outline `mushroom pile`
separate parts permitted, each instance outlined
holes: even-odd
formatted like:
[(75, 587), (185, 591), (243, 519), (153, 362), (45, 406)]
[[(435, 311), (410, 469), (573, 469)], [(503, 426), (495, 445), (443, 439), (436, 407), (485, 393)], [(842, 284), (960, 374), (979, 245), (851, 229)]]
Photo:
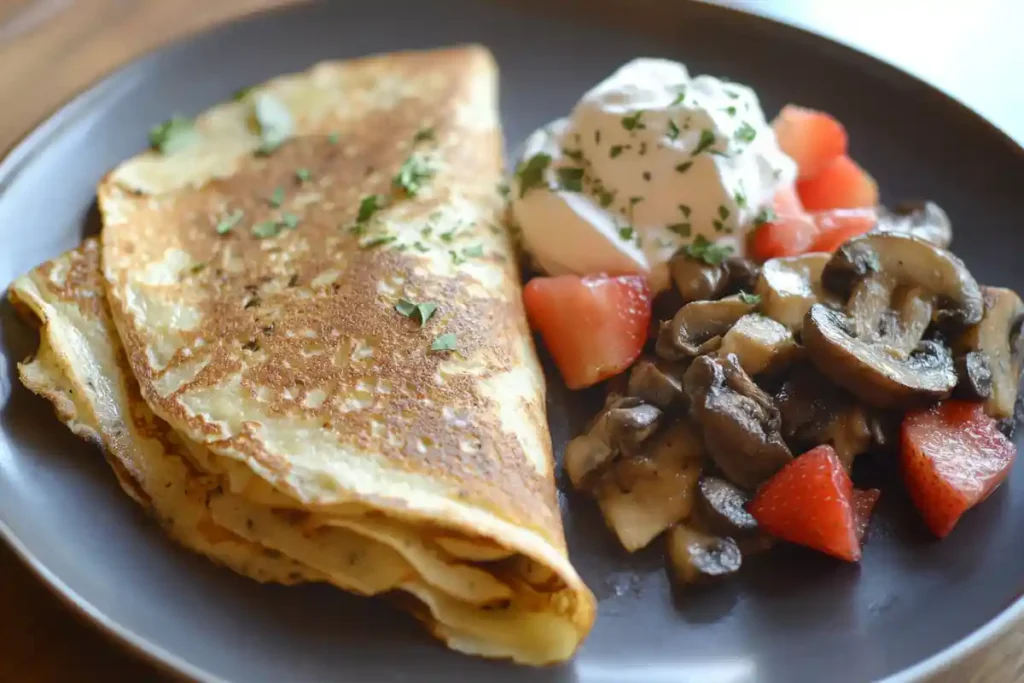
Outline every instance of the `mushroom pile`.
[(1012, 430), (1024, 349), (1020, 333), (1024, 304), (1014, 291), (980, 285), (960, 260), (946, 250), (952, 235), (947, 217), (936, 205), (922, 202), (885, 214), (874, 231), (849, 240), (833, 254), (819, 253), (770, 260), (760, 265), (741, 258), (699, 259), (683, 250), (672, 259), (671, 270), (679, 306), (672, 318), (661, 321), (647, 353), (637, 361), (622, 382), (611, 382), (605, 407), (567, 448), (563, 464), (575, 488), (594, 497), (610, 529), (629, 552), (645, 547), (665, 531), (670, 572), (680, 582), (689, 585), (737, 573), (744, 555), (770, 547), (772, 540), (748, 511), (752, 495), (799, 454), (823, 444), (830, 445), (848, 473), (859, 454), (892, 451), (899, 443), (899, 426), (906, 412), (930, 406), (951, 397), (977, 403), (1006, 430)]

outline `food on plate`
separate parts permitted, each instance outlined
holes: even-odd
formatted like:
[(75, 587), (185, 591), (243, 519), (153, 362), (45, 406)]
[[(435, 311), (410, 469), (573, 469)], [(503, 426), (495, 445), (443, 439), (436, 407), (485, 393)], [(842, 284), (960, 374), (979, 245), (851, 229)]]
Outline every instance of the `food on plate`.
[(537, 266), (548, 274), (636, 273), (646, 275), (654, 293), (669, 288), (668, 262), (676, 251), (699, 237), (728, 244), (741, 256), (745, 248), (745, 233), (764, 218), (778, 189), (793, 187), (797, 165), (781, 151), (754, 92), (746, 86), (704, 75), (692, 76), (682, 64), (660, 59), (635, 59), (583, 95), (570, 114), (535, 132), (527, 141), (511, 185), (511, 206), (525, 249)]
[(474, 47), (321, 64), (303, 74), (277, 78), (196, 118), (154, 130), (154, 150), (123, 163), (104, 179), (98, 191), (104, 225), (100, 237), (18, 279), (10, 294), (21, 310), (41, 326), (40, 353), (20, 367), (25, 384), (49, 398), (74, 431), (101, 442), (124, 489), (150, 509), (177, 541), (255, 579), (287, 583), (320, 581), (364, 595), (405, 594), (400, 601), (451, 649), (537, 665), (569, 659), (592, 626), (595, 600), (569, 563), (555, 491), (543, 378), (524, 313), (515, 255), (502, 221), (500, 128), (497, 119), (495, 66), (487, 51)]
[[(698, 584), (739, 572), (743, 555), (761, 551), (774, 539), (796, 543), (849, 562), (860, 561), (871, 515), (883, 493), (879, 488), (856, 488), (854, 461), (869, 451), (903, 469), (903, 483), (927, 526), (937, 537), (948, 535), (965, 511), (983, 501), (1005, 478), (1016, 454), (1008, 436), (1022, 410), (1018, 387), (1024, 365), (1024, 302), (1012, 290), (983, 286), (948, 248), (954, 235), (951, 218), (935, 202), (911, 201), (890, 208), (879, 205), (879, 189), (870, 174), (848, 155), (848, 131), (827, 113), (787, 104), (769, 127), (751, 90), (704, 76), (691, 79), (681, 65), (653, 60), (634, 60), (586, 95), (567, 118), (533, 135), (513, 187), (512, 211), (522, 230), (524, 247), (543, 274), (525, 285), (528, 293), (572, 272), (572, 282), (586, 281), (598, 271), (646, 278), (655, 297), (646, 339), (637, 339), (638, 321), (616, 341), (612, 324), (597, 325), (573, 294), (547, 296), (541, 321), (533, 324), (547, 344), (555, 320), (561, 333), (551, 351), (564, 375), (598, 351), (565, 353), (563, 339), (576, 335), (622, 362), (604, 364), (590, 379), (609, 379), (605, 406), (583, 433), (567, 445), (564, 466), (575, 489), (595, 498), (609, 528), (632, 553), (664, 536), (669, 570), (679, 584)], [(766, 162), (781, 170), (728, 206), (711, 230), (689, 225), (683, 240), (661, 241), (671, 205), (683, 200), (687, 219), (702, 215), (739, 184), (754, 188), (752, 174)], [(759, 145), (717, 147), (717, 133), (732, 114), (720, 105), (730, 92), (748, 114)], [(660, 183), (633, 185), (631, 174), (650, 163), (676, 163), (683, 154), (687, 172)], [(695, 153), (681, 123), (704, 115), (716, 134)], [(597, 207), (604, 191), (637, 192), (636, 206)], [(631, 317), (613, 298), (602, 298), (601, 319), (617, 321)], [(628, 246), (614, 242), (611, 226), (628, 218)], [(614, 154), (599, 156), (601, 140), (616, 146)], [(558, 184), (575, 167), (580, 183)]]

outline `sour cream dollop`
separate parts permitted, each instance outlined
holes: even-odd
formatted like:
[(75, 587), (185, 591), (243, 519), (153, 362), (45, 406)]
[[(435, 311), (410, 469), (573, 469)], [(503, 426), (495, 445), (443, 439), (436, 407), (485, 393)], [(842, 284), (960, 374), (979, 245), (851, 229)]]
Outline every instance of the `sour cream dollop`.
[(670, 286), (667, 264), (674, 252), (699, 237), (733, 247), (742, 256), (746, 231), (762, 218), (778, 188), (794, 183), (796, 164), (781, 151), (752, 88), (704, 75), (691, 78), (685, 66), (674, 61), (642, 58), (628, 63), (584, 95), (571, 113), (529, 136), (511, 184), (513, 216), (521, 230), (523, 243), (538, 267), (550, 274), (614, 272), (645, 273), (655, 292)]

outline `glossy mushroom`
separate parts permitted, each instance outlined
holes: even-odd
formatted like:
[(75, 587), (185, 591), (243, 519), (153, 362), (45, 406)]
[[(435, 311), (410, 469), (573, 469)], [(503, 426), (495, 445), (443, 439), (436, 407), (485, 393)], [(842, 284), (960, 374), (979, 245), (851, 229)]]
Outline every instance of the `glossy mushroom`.
[(668, 361), (677, 361), (695, 357), (716, 350), (721, 342), (721, 336), (727, 332), (737, 320), (754, 310), (755, 305), (750, 299), (737, 296), (732, 296), (716, 301), (696, 301), (683, 306), (670, 321), (661, 324), (655, 350), (658, 356)]
[(1011, 418), (1014, 413), (1014, 405), (1017, 398), (1024, 354), (1024, 341), (1020, 333), (1021, 325), (1024, 320), (1024, 304), (1016, 293), (1008, 289), (988, 287), (984, 288), (984, 314), (980, 323), (966, 331), (953, 344), (961, 354), (973, 351), (981, 353), (987, 361), (991, 372), (991, 393), (985, 401), (985, 412), (998, 419)]
[(734, 539), (712, 536), (681, 524), (672, 528), (667, 537), (667, 557), (673, 578), (682, 586), (697, 585), (721, 579), (734, 574), (740, 570), (742, 563), (742, 554)]

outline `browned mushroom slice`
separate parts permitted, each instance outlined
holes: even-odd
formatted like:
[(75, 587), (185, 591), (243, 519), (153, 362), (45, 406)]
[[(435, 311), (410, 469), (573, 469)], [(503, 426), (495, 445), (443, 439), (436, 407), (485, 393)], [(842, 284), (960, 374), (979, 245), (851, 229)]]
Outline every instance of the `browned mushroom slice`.
[(576, 489), (586, 489), (590, 477), (621, 454), (635, 452), (658, 428), (662, 415), (660, 410), (635, 398), (618, 398), (611, 399), (603, 410), (596, 416), (587, 432), (572, 439), (567, 446), (564, 461), (564, 467)]
[(981, 322), (961, 335), (954, 344), (958, 352), (976, 351), (984, 355), (991, 371), (991, 393), (985, 402), (986, 413), (998, 419), (1013, 417), (1024, 358), (1024, 341), (1020, 334), (1021, 325), (1024, 320), (1024, 304), (1016, 293), (1007, 289), (986, 286), (984, 290), (984, 315)]
[(627, 389), (628, 395), (639, 398), (649, 404), (665, 409), (677, 404), (684, 398), (681, 379), (684, 368), (677, 367), (673, 364), (663, 361), (642, 359), (635, 363), (630, 372)]
[(712, 536), (681, 524), (672, 528), (667, 537), (667, 557), (672, 575), (676, 582), (684, 586), (697, 585), (718, 580), (738, 572), (742, 564), (742, 555), (734, 539)]
[(954, 398), (972, 402), (984, 402), (991, 396), (993, 387), (993, 374), (987, 355), (980, 351), (969, 351), (959, 355), (955, 359), (955, 365), (958, 381), (953, 393)]
[(673, 318), (661, 325), (656, 345), (656, 354), (665, 360), (676, 361), (694, 357), (717, 349), (721, 341), (721, 335), (725, 334), (737, 320), (754, 310), (755, 304), (738, 296), (732, 296), (716, 301), (695, 301), (680, 308)]
[(795, 257), (771, 259), (764, 264), (754, 292), (761, 297), (760, 309), (763, 314), (784, 325), (795, 333), (799, 331), (806, 313), (812, 304), (819, 302), (827, 302), (833, 299), (821, 286), (821, 274), (829, 259), (829, 254), (813, 253)]
[(728, 281), (728, 275), (724, 263), (710, 264), (702, 260), (691, 257), (684, 250), (680, 250), (672, 258), (668, 264), (673, 282), (684, 304), (695, 301), (716, 299), (724, 291)]
[(652, 443), (644, 455), (619, 459), (601, 477), (593, 490), (606, 523), (626, 550), (633, 552), (648, 545), (656, 536), (673, 524), (689, 515), (693, 507), (695, 486), (700, 476), (703, 453), (698, 432), (688, 420), (681, 420), (671, 426)]
[(690, 400), (690, 414), (701, 430), (708, 455), (729, 481), (751, 492), (793, 459), (780, 433), (781, 422), (778, 410), (770, 397), (753, 382), (732, 356), (720, 357), (701, 356), (694, 361), (684, 377), (684, 388)]
[(856, 335), (852, 321), (846, 315), (816, 303), (807, 314), (803, 328), (802, 339), (808, 356), (820, 372), (870, 405), (880, 408), (908, 408), (929, 404), (948, 397), (958, 382), (951, 353), (944, 345), (933, 341), (923, 341), (908, 355), (894, 352), (894, 348), (883, 339), (863, 339)]
[(876, 230), (883, 232), (891, 232), (908, 234), (925, 240), (941, 248), (947, 248), (952, 240), (952, 224), (946, 213), (935, 202), (925, 201), (913, 201), (900, 204), (891, 211), (882, 211), (879, 216)]
[(805, 365), (792, 372), (780, 390), (776, 398), (782, 421), (782, 433), (788, 445), (796, 452), (802, 452), (819, 445), (830, 444), (848, 471), (857, 456), (869, 450), (873, 442), (873, 416), (847, 392), (829, 381), (812, 367)]
[(751, 375), (757, 375), (769, 369), (779, 368), (798, 355), (799, 348), (792, 334), (787, 327), (766, 316), (758, 314), (748, 314), (737, 321), (724, 336), (718, 352), (721, 356), (735, 355), (744, 371)]
[(758, 533), (759, 527), (752, 515), (745, 509), (750, 497), (735, 485), (717, 477), (705, 476), (698, 482), (697, 493), (697, 510), (700, 521), (711, 531), (716, 534), (735, 538), (752, 536)]

